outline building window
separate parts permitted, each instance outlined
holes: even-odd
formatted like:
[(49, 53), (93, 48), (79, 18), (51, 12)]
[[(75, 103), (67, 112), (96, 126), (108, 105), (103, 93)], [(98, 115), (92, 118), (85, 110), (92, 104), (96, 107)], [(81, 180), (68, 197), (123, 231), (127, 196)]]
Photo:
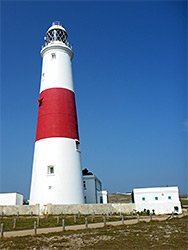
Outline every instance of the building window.
[(142, 197), (142, 200), (145, 201), (145, 197)]
[(103, 203), (103, 198), (104, 197), (100, 196), (100, 203)]
[(56, 59), (56, 54), (54, 53), (50, 54), (52, 55), (52, 59)]
[(54, 173), (54, 167), (55, 166), (52, 165), (48, 166), (48, 173), (49, 175), (53, 175)]
[(85, 191), (86, 189), (86, 181), (83, 181), (83, 185)]
[(158, 197), (155, 197), (155, 200), (158, 200)]
[(179, 210), (178, 206), (175, 206), (174, 208), (175, 212), (178, 212)]
[(171, 196), (168, 196), (168, 199), (171, 200)]
[(86, 196), (84, 196), (85, 203), (87, 203)]

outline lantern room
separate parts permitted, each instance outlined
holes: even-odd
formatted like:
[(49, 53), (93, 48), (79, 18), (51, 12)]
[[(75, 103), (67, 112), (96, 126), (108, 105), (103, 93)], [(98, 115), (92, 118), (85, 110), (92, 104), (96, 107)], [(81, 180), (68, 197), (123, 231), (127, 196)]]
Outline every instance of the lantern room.
[(65, 29), (61, 26), (60, 22), (56, 21), (57, 22), (53, 22), (51, 27), (48, 30), (46, 34), (45, 40), (46, 42), (45, 46), (46, 45), (50, 44), (48, 43), (56, 42), (56, 41), (64, 43), (66, 45), (68, 45), (67, 40), (68, 34)]

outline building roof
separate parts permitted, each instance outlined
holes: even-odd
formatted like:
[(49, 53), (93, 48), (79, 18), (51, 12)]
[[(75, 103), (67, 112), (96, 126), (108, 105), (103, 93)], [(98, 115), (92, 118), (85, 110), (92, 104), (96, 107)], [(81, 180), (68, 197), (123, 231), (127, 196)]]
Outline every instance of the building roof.
[(160, 187), (144, 188), (137, 188), (133, 189), (133, 192), (136, 193), (147, 193), (158, 192), (162, 192), (166, 191), (170, 192), (171, 191), (176, 191), (177, 193), (178, 189), (178, 186), (174, 186), (172, 187)]
[(86, 168), (82, 170), (83, 177), (84, 176), (89, 175), (93, 175), (93, 173), (88, 171), (88, 169)]
[(14, 194), (16, 193), (22, 195), (24, 194), (17, 192), (0, 192), (0, 194)]

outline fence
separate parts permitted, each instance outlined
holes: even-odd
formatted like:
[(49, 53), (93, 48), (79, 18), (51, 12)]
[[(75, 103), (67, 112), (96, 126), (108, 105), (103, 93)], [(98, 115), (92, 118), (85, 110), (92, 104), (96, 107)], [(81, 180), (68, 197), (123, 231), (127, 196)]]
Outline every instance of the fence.
[[(81, 226), (85, 225), (86, 230), (88, 228), (89, 224), (91, 225), (94, 223), (104, 223), (101, 225), (105, 226), (109, 223), (115, 222), (119, 222), (124, 225), (124, 215), (120, 214), (116, 214), (99, 215), (91, 214), (86, 216), (79, 213), (78, 214), (70, 215), (64, 215), (52, 216), (54, 215), (48, 216), (20, 216), (12, 217), (14, 216), (4, 217), (0, 217), (1, 233), (1, 237), (5, 236), (4, 235), (4, 231), (8, 232), (16, 230), (30, 230), (26, 233), (31, 234), (37, 234), (37, 229), (41, 229), (50, 228), (49, 230), (54, 227), (58, 227), (58, 231), (60, 230), (65, 231), (67, 226), (79, 225)], [(136, 218), (135, 214), (134, 216), (128, 215), (130, 216), (126, 216), (126, 219), (134, 219)]]
[[(59, 231), (83, 229), (91, 228), (102, 227), (108, 225), (116, 225), (114, 226), (126, 224), (128, 225), (138, 223), (142, 221), (148, 222), (154, 219), (156, 221), (162, 221), (166, 220), (167, 221), (173, 218), (180, 218), (186, 216), (187, 212), (182, 215), (174, 215), (158, 216), (154, 215), (154, 218), (150, 213), (150, 216), (140, 216), (139, 214), (129, 215), (124, 215), (120, 213), (118, 214), (97, 215), (93, 214), (85, 216), (80, 214), (80, 211), (78, 214), (70, 215), (64, 215), (52, 216), (54, 215), (48, 216), (22, 216), (14, 218), (13, 216), (0, 218), (1, 230), (0, 228), (2, 238), (5, 230), (5, 236), (23, 236), (23, 232), (24, 232), (24, 235), (29, 235), (33, 234)], [(15, 232), (11, 232), (16, 229), (19, 230), (25, 230), (23, 231), (17, 231), (19, 234), (14, 235)], [(93, 226), (91, 225), (94, 223), (98, 223)], [(76, 227), (73, 226), (76, 225)]]

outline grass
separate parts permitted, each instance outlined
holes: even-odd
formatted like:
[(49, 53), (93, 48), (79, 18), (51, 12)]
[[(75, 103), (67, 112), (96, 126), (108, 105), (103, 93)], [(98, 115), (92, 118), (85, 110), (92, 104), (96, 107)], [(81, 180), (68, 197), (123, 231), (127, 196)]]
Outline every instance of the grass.
[(181, 200), (181, 205), (184, 206), (184, 205), (188, 205), (188, 200), (182, 200), (181, 198), (180, 202)]
[(20, 237), (2, 238), (0, 241), (0, 249), (37, 249), (62, 249), (87, 250), (94, 249), (101, 250), (99, 249), (117, 250), (124, 249), (133, 250), (131, 249), (148, 250), (152, 249), (161, 250), (175, 249), (182, 250), (187, 249), (188, 240), (187, 239), (187, 229), (188, 217), (184, 217), (182, 218), (175, 218), (171, 220), (161, 222), (153, 221), (147, 223), (141, 222), (134, 225), (123, 225), (115, 227), (113, 226), (108, 226), (98, 229), (92, 229), (73, 231), (69, 231), (32, 236)]
[[(0, 224), (4, 223), (4, 231), (25, 230), (34, 228), (34, 223), (37, 219), (37, 217), (23, 216), (15, 217), (11, 216), (7, 216), (7, 217), (0, 218)], [(92, 222), (92, 216), (90, 215), (83, 216), (82, 214), (79, 219), (77, 215), (76, 218), (76, 223), (74, 220), (74, 215), (66, 215), (62, 217), (65, 219), (65, 224), (66, 226), (70, 225), (74, 225), (85, 224), (85, 217), (89, 218), (88, 219), (89, 224), (93, 223), (102, 222), (104, 221), (104, 216), (100, 215), (95, 215), (95, 217)], [(39, 225), (37, 225), (38, 228), (42, 228), (53, 227), (62, 226), (62, 219), (60, 215), (59, 218), (59, 223), (57, 223), (57, 216), (55, 216), (49, 215), (48, 217), (42, 216), (39, 219)], [(106, 221), (120, 221), (121, 217), (117, 215), (113, 215), (112, 217), (108, 216), (108, 218), (106, 215)], [(14, 228), (14, 220), (16, 217), (16, 228)]]

